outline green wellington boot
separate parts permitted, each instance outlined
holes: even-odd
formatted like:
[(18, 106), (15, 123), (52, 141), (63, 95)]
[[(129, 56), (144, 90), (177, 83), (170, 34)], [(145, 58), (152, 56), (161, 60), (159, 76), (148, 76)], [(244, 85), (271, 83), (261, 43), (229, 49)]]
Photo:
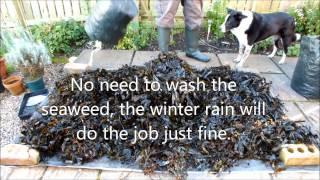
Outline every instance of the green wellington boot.
[(186, 56), (197, 60), (203, 62), (207, 62), (211, 59), (210, 58), (202, 53), (198, 50), (199, 45), (198, 40), (199, 42), (199, 31), (198, 29), (192, 30), (187, 29), (189, 28), (185, 28), (185, 32), (186, 50)]
[(166, 54), (168, 53), (168, 49), (170, 41), (170, 37), (171, 29), (169, 28), (165, 28), (159, 27), (157, 28), (158, 30), (158, 45), (161, 52), (161, 53)]

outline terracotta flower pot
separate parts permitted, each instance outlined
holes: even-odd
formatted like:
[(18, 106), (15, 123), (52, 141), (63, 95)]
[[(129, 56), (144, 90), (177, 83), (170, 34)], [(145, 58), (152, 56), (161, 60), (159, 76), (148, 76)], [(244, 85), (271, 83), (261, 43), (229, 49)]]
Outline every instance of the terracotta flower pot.
[(12, 95), (17, 96), (24, 92), (25, 90), (22, 82), (22, 78), (18, 76), (9, 76), (9, 77), (3, 80), (3, 84), (5, 88), (9, 90), (9, 91)]
[(7, 75), (6, 70), (5, 59), (1, 57), (0, 60), (0, 78), (2, 79), (6, 79)]

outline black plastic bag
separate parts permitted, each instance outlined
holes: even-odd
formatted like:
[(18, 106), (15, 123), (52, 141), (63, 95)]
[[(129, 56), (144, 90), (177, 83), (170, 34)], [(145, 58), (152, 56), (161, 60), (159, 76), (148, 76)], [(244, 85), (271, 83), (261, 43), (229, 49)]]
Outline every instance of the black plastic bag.
[(126, 28), (129, 23), (137, 14), (138, 10), (133, 0), (104, 0), (102, 1), (98, 1), (95, 7), (92, 11), (92, 14), (88, 18), (85, 24), (85, 29), (90, 39), (94, 40), (98, 40), (108, 45), (115, 45), (124, 35), (126, 31)]
[(291, 83), (291, 87), (297, 92), (303, 96), (307, 98), (314, 99), (320, 99), (320, 36), (304, 36), (301, 41), (301, 45), (299, 59), (296, 66)]

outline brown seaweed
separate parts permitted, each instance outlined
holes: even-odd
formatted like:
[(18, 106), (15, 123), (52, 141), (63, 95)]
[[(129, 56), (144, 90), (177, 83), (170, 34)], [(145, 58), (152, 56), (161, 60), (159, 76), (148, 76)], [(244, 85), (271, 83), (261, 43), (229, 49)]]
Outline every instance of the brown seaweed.
[[(303, 143), (320, 145), (318, 136), (312, 133), (309, 128), (288, 120), (284, 118), (284, 108), (282, 102), (276, 97), (270, 96), (270, 84), (263, 78), (256, 74), (231, 70), (229, 66), (215, 67), (210, 67), (200, 70), (195, 69), (173, 55), (151, 61), (142, 67), (134, 66), (124, 66), (118, 70), (108, 71), (103, 69), (76, 75), (71, 75), (56, 83), (56, 89), (49, 101), (50, 105), (62, 105), (66, 106), (81, 105), (105, 105), (110, 102), (110, 110), (113, 115), (105, 116), (59, 116), (44, 116), (40, 118), (34, 118), (24, 123), (22, 130), (22, 142), (29, 144), (41, 151), (42, 156), (48, 156), (58, 154), (60, 158), (66, 162), (75, 163), (81, 163), (91, 161), (100, 157), (105, 156), (126, 163), (137, 163), (147, 173), (151, 173), (155, 170), (166, 170), (180, 177), (186, 175), (186, 170), (201, 170), (210, 169), (216, 173), (234, 166), (239, 159), (259, 159), (269, 163), (274, 167), (278, 161), (278, 152), (282, 144), (291, 143)], [(137, 77), (139, 82), (143, 83), (144, 78), (160, 82), (163, 91), (147, 91), (140, 86), (139, 91), (129, 92), (110, 92), (95, 90), (91, 92), (81, 91), (70, 91), (70, 79), (72, 78), (81, 78), (85, 81), (92, 81), (97, 84), (101, 81), (132, 81)], [(228, 140), (199, 140), (195, 134), (190, 141), (170, 141), (165, 144), (161, 144), (166, 126), (173, 130), (190, 128), (195, 131), (202, 125), (210, 129), (226, 129), (228, 136)], [(210, 87), (210, 80), (220, 78), (226, 82), (235, 81), (237, 85), (237, 91), (204, 91), (190, 92), (168, 91), (164, 85), (165, 81), (194, 81), (198, 77)], [(219, 116), (205, 115), (204, 110), (206, 105), (232, 105), (236, 107), (242, 105), (249, 105), (262, 100), (266, 103), (266, 115), (233, 115)], [(197, 115), (185, 116), (155, 116), (150, 113), (149, 105), (162, 105), (165, 101), (169, 105), (177, 104), (199, 106)], [(140, 140), (135, 145), (131, 143), (133, 138), (130, 134), (135, 126), (139, 129), (147, 129), (150, 125), (159, 132), (160, 137), (156, 140)], [(126, 129), (129, 133), (128, 141), (117, 140), (103, 140), (102, 129), (110, 126), (119, 130)], [(144, 116), (139, 116), (131, 114), (124, 116), (120, 114), (118, 105), (127, 101), (133, 105), (143, 105), (146, 110)], [(97, 140), (78, 140), (74, 134), (85, 126), (89, 129), (95, 129), (99, 133)]]

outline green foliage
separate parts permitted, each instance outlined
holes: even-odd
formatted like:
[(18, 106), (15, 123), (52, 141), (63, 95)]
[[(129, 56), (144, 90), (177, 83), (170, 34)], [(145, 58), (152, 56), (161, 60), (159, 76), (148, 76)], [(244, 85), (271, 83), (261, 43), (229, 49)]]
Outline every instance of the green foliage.
[(224, 35), (219, 28), (219, 27), (224, 21), (224, 19), (227, 13), (226, 10), (227, 1), (225, 0), (218, 0), (216, 1), (215, 1), (212, 7), (212, 9), (207, 12), (208, 24), (209, 27), (211, 23), (211, 32), (213, 35), (212, 37), (216, 38), (220, 38), (224, 36)]
[[(265, 53), (271, 50), (273, 45), (272, 38), (269, 38), (256, 44), (254, 46), (252, 50), (253, 53), (261, 53), (261, 52)], [(288, 51), (287, 56), (295, 57), (299, 55), (300, 49), (300, 44), (296, 43), (294, 43), (288, 47)], [(280, 52), (282, 51), (278, 51), (278, 53)], [(280, 54), (282, 54), (281, 52)]]
[(14, 65), (10, 63), (6, 62), (6, 71), (9, 75), (10, 74), (14, 72), (15, 72), (16, 69)]
[[(3, 42), (3, 39), (1, 39), (0, 48), (0, 57), (4, 57), (7, 52), (7, 48), (5, 46)], [(6, 62), (6, 72), (9, 74), (13, 73), (15, 70), (15, 66), (12, 64), (6, 61), (5, 64)]]
[(86, 33), (82, 22), (78, 22), (74, 20), (70, 20), (66, 21), (61, 21), (50, 24), (45, 24), (33, 26), (30, 29), (35, 39), (44, 42), (48, 49), (51, 55), (58, 53), (64, 53), (68, 55), (72, 53), (75, 49), (83, 46), (88, 39), (88, 37)]
[(184, 28), (173, 28), (171, 32), (170, 46), (171, 45), (175, 45), (177, 43), (173, 37), (176, 35), (180, 34), (181, 33), (185, 34), (184, 33)]
[(139, 50), (145, 48), (148, 44), (148, 43), (156, 38), (156, 31), (154, 27), (150, 25), (146, 24), (139, 24), (135, 22), (133, 22), (128, 25), (126, 34), (125, 35), (114, 48), (117, 49), (130, 49)]
[(288, 47), (288, 51), (287, 56), (290, 56), (295, 57), (299, 55), (300, 49), (300, 44), (297, 43), (293, 45)]
[(269, 48), (273, 46), (273, 43), (272, 38), (268, 38), (268, 39), (261, 41), (254, 45), (253, 49), (252, 47), (252, 52), (254, 53), (265, 52), (269, 50)]
[(291, 9), (288, 11), (290, 15), (294, 17), (296, 22), (296, 32), (305, 35), (320, 35), (320, 14), (319, 3), (315, 4), (311, 1), (307, 1), (303, 7)]
[(6, 52), (6, 48), (5, 47), (1, 42), (0, 47), (0, 57), (3, 57)]
[(52, 57), (51, 60), (53, 64), (65, 64), (69, 61), (68, 60), (66, 57), (62, 56), (54, 56), (56, 57)]

